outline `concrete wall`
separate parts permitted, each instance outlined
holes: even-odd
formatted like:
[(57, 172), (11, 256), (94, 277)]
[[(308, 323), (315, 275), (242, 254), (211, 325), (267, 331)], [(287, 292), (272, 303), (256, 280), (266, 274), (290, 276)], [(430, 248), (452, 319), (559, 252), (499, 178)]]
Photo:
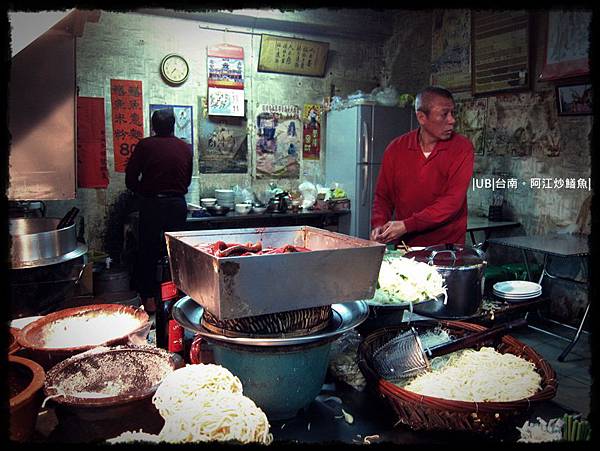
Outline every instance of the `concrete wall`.
[[(61, 216), (73, 205), (79, 206), (86, 222), (86, 239), (91, 249), (105, 251), (106, 225), (119, 197), (125, 193), (124, 174), (114, 172), (110, 93), (110, 78), (141, 80), (143, 84), (144, 118), (145, 135), (148, 135), (148, 105), (156, 103), (190, 105), (194, 106), (194, 136), (197, 143), (200, 105), (200, 99), (207, 94), (206, 47), (225, 42), (244, 47), (245, 96), (247, 103), (249, 162), (250, 167), (247, 174), (198, 174), (198, 148), (194, 149), (194, 174), (187, 201), (197, 203), (201, 197), (212, 197), (215, 188), (228, 188), (234, 185), (250, 187), (256, 191), (264, 190), (270, 180), (257, 180), (252, 177), (254, 163), (255, 125), (258, 104), (295, 105), (302, 108), (304, 103), (321, 103), (325, 97), (332, 95), (348, 95), (358, 89), (368, 92), (378, 85), (382, 71), (382, 45), (372, 40), (354, 38), (292, 33), (279, 30), (270, 34), (329, 42), (330, 49), (325, 78), (256, 72), (260, 45), (260, 33), (270, 31), (239, 27), (227, 27), (228, 31), (218, 31), (219, 25), (190, 20), (131, 13), (103, 12), (98, 23), (87, 23), (83, 36), (77, 40), (77, 84), (80, 96), (103, 97), (105, 101), (107, 155), (110, 180), (108, 189), (78, 189), (76, 200), (48, 202), (48, 216)], [(163, 82), (159, 74), (159, 64), (165, 54), (175, 52), (185, 55), (191, 67), (189, 78), (181, 87), (170, 87)], [(301, 161), (300, 180), (277, 180), (277, 185), (292, 191), (304, 180), (320, 183), (324, 182), (324, 153), (319, 161)], [(374, 22), (379, 17), (373, 12)]]

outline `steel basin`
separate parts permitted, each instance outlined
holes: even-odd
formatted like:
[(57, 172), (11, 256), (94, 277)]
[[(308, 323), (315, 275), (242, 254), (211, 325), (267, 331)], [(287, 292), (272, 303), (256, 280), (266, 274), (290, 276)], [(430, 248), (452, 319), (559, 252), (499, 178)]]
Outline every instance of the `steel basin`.
[(61, 263), (78, 257), (87, 252), (87, 246), (77, 242), (75, 224), (58, 230), (56, 228), (61, 219), (57, 218), (14, 218), (9, 220), (9, 231), (12, 242), (10, 251), (11, 265), (12, 269), (28, 268)]
[[(234, 229), (165, 233), (173, 280), (178, 288), (219, 319), (232, 319), (372, 298), (374, 294), (385, 246), (378, 243), (307, 226), (292, 226), (250, 229)], [(290, 244), (306, 247), (313, 251), (284, 254), (218, 258), (199, 249), (218, 240), (233, 243), (262, 242), (264, 247), (279, 247)]]

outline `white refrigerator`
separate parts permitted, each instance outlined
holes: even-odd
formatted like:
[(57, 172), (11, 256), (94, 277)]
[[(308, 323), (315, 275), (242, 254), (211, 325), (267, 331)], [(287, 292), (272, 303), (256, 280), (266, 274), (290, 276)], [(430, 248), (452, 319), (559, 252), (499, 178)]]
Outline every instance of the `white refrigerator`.
[(413, 107), (402, 108), (373, 105), (358, 105), (346, 109), (329, 111), (326, 116), (325, 155), (325, 176), (327, 187), (339, 182), (346, 192), (351, 204), (351, 214), (340, 218), (339, 228), (340, 232), (368, 240), (370, 232), (371, 210), (375, 187), (385, 148), (396, 137), (416, 128), (417, 124)]

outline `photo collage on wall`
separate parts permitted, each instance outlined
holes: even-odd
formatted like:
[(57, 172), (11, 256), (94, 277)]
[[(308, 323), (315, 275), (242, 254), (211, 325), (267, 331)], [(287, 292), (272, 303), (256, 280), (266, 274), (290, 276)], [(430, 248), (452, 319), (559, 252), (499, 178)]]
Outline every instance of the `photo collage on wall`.
[(302, 148), (303, 132), (302, 112), (298, 107), (287, 105), (261, 105), (256, 123), (257, 129), (256, 154), (256, 179), (279, 179), (286, 178), (295, 179), (299, 178), (300, 169), (299, 154)]

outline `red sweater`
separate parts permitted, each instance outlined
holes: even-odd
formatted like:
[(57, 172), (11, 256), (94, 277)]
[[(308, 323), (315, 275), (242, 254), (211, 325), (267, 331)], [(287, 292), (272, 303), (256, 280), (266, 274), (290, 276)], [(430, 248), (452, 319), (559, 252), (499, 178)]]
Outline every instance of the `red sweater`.
[(408, 232), (400, 239), (409, 245), (422, 246), (451, 243), (464, 244), (467, 224), (467, 199), (466, 194), (473, 172), (474, 155), (472, 143), (464, 136), (454, 133), (449, 140), (437, 142), (429, 157), (425, 158), (417, 141), (417, 130), (413, 130), (393, 140), (385, 150), (381, 170), (377, 180), (371, 222), (373, 228), (384, 224), (391, 219), (394, 213), (394, 220), (403, 220)]
[(193, 152), (191, 146), (184, 141), (173, 136), (154, 136), (142, 139), (137, 144), (134, 151), (129, 160), (126, 169), (126, 185), (130, 190), (143, 195), (153, 195), (165, 193), (185, 195), (191, 182), (193, 163)]

